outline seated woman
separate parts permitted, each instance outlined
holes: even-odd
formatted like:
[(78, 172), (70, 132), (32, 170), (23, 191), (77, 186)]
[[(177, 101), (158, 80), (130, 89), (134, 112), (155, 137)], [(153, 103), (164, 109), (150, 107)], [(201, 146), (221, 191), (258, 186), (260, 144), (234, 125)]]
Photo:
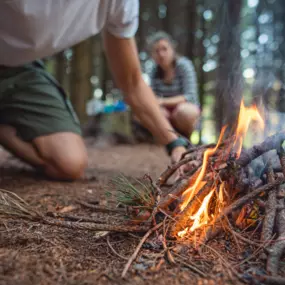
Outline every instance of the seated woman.
[(178, 56), (175, 49), (175, 44), (171, 36), (164, 32), (158, 32), (149, 38), (149, 49), (155, 64), (151, 71), (149, 73), (151, 86), (158, 98), (161, 108), (163, 112), (177, 132), (189, 139), (194, 129), (200, 115), (199, 102), (197, 91), (197, 83), (196, 74), (192, 62), (184, 56)]

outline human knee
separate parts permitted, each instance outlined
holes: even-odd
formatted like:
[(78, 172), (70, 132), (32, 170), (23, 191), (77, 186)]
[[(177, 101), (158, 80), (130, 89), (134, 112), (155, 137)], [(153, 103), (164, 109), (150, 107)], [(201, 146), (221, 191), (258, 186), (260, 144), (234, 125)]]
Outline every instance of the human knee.
[(57, 133), (49, 135), (36, 138), (33, 142), (42, 160), (44, 161), (46, 174), (60, 179), (70, 180), (74, 180), (79, 178), (82, 174), (87, 165), (87, 155), (85, 146), (82, 138), (78, 135), (71, 133)]
[(196, 106), (190, 103), (182, 103), (184, 104), (179, 104), (173, 113), (173, 117), (175, 120), (187, 122), (192, 122), (196, 121), (200, 114), (199, 108)]
[(162, 115), (168, 119), (170, 119), (170, 113), (166, 108), (162, 107), (160, 109), (162, 113)]
[(61, 157), (57, 159), (55, 159), (53, 165), (55, 169), (58, 173), (59, 178), (61, 178), (65, 180), (74, 180), (78, 179), (83, 175), (84, 171), (87, 166), (87, 157), (86, 153), (81, 151), (82, 152), (76, 152), (72, 154), (70, 154), (64, 157)]

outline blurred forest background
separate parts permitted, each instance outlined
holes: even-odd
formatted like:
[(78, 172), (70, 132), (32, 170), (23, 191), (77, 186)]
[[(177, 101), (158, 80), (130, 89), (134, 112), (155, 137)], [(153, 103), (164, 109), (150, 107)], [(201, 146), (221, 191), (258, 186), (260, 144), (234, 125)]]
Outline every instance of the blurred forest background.
[[(194, 140), (206, 143), (215, 141), (222, 125), (226, 123), (231, 125), (235, 122), (241, 98), (248, 104), (254, 101), (263, 102), (267, 110), (266, 115), (268, 131), (273, 132), (282, 127), (282, 114), (285, 110), (285, 98), (283, 84), (285, 77), (285, 9), (284, 0), (140, 0), (140, 25), (136, 36), (143, 72), (147, 71), (152, 62), (146, 49), (146, 40), (149, 35), (158, 30), (163, 30), (171, 34), (178, 43), (178, 52), (190, 58), (194, 63), (198, 78), (199, 94), (202, 106), (202, 117), (201, 124)], [(68, 92), (77, 113), (82, 123), (87, 122), (86, 105), (87, 101), (94, 97), (109, 100), (121, 95), (113, 82), (105, 57), (100, 36), (96, 36), (46, 60), (49, 69), (56, 77)]]

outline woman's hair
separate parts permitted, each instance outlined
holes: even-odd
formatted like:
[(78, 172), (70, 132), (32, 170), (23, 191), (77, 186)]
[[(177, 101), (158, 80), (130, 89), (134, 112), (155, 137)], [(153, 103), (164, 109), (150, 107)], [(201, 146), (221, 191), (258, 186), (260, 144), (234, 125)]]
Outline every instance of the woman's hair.
[[(165, 40), (169, 42), (173, 49), (174, 49), (175, 53), (173, 64), (174, 66), (176, 65), (176, 61), (178, 57), (178, 55), (176, 52), (176, 48), (177, 44), (175, 40), (167, 33), (163, 31), (159, 31), (149, 36), (149, 38), (147, 40), (147, 44), (149, 52), (150, 52), (155, 44), (161, 40)], [(158, 78), (163, 79), (164, 75), (164, 73), (163, 69), (159, 66), (156, 67), (155, 77)]]
[(149, 51), (151, 51), (154, 45), (161, 40), (165, 40), (169, 42), (173, 48), (174, 49), (176, 49), (177, 44), (175, 40), (172, 37), (172, 36), (167, 33), (163, 31), (159, 31), (149, 36), (147, 40), (147, 46)]

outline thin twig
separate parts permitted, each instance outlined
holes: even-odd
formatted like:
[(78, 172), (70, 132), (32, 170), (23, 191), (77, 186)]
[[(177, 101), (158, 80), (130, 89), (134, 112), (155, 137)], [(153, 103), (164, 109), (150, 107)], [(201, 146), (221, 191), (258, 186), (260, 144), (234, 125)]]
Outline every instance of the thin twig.
[(124, 260), (129, 260), (129, 258), (124, 256), (123, 256), (116, 251), (111, 244), (109, 239), (109, 235), (107, 235), (107, 240), (106, 238), (107, 242), (107, 243), (112, 252), (117, 256)]
[(195, 266), (189, 263), (189, 261), (187, 262), (178, 254), (177, 253), (173, 253), (181, 264), (187, 267), (197, 273), (201, 276), (205, 278), (207, 278), (207, 275)]
[(125, 213), (126, 211), (125, 209), (121, 208), (110, 208), (99, 206), (94, 205), (87, 202), (82, 201), (78, 200), (76, 202), (83, 206), (91, 209), (97, 212), (108, 213)]
[(253, 255), (251, 255), (235, 266), (236, 267), (237, 267), (247, 262), (253, 258), (253, 257), (257, 256), (258, 253), (269, 245), (271, 241), (267, 240), (268, 241), (264, 241), (263, 244), (260, 245), (252, 254)]
[[(61, 218), (68, 221), (86, 222), (95, 223), (101, 224), (108, 223), (110, 218), (108, 216), (108, 219), (100, 217), (96, 218), (92, 218), (84, 216), (78, 216), (66, 214), (57, 213), (53, 212), (48, 212), (46, 215), (49, 217), (57, 218)], [(121, 219), (118, 218), (114, 216), (110, 216), (112, 220), (113, 221), (125, 223), (125, 220)]]
[(221, 255), (221, 254), (216, 251), (216, 250), (209, 246), (205, 244), (202, 245), (206, 247), (209, 249), (213, 252), (220, 258), (223, 263), (231, 273), (231, 271), (237, 276), (239, 276), (238, 272), (234, 269), (233, 269), (231, 265), (228, 264), (228, 261), (225, 260)]
[(174, 264), (176, 263), (175, 260), (172, 255), (168, 247), (167, 248), (166, 239), (166, 235), (167, 231), (166, 226), (166, 222), (167, 218), (165, 218), (163, 222), (163, 239), (162, 241), (163, 247), (166, 253), (167, 258), (170, 264)]
[[(185, 159), (181, 160), (175, 164), (172, 164), (174, 165), (168, 167), (160, 176), (157, 182), (156, 183), (157, 186), (160, 187), (167, 182), (170, 177), (174, 174), (176, 170), (180, 168), (182, 166), (192, 161), (194, 159), (190, 157), (187, 158), (183, 158)], [(200, 165), (196, 167), (194, 173), (200, 166)]]
[(181, 158), (182, 159), (184, 159), (186, 155), (187, 155), (193, 152), (203, 150), (208, 148), (212, 148), (216, 146), (216, 144), (214, 143), (211, 144), (203, 145), (197, 147), (193, 147), (188, 150), (185, 152), (183, 154)]
[(41, 221), (46, 224), (56, 226), (79, 230), (101, 231), (123, 232), (144, 232), (148, 230), (149, 228), (148, 226), (134, 225), (122, 224), (118, 225), (104, 224), (99, 224), (84, 222), (80, 223), (78, 222), (62, 221), (55, 219), (49, 218), (45, 218)]
[(265, 284), (272, 285), (284, 285), (285, 283), (285, 278), (283, 277), (275, 277), (264, 275), (259, 276), (261, 275), (257, 276), (254, 276), (254, 278)]
[(140, 250), (144, 243), (151, 234), (158, 229), (163, 225), (163, 222), (162, 222), (158, 224), (151, 229), (145, 234), (136, 248), (134, 252), (130, 258), (125, 266), (123, 271), (121, 277), (124, 278), (132, 263), (136, 258)]
[(240, 234), (233, 230), (232, 231), (231, 233), (236, 236), (242, 241), (251, 245), (258, 247), (260, 246), (260, 244), (249, 239), (244, 237), (244, 236)]
[[(270, 240), (272, 238), (273, 230), (275, 222), (277, 203), (277, 199), (276, 195), (277, 187), (273, 187), (268, 193), (268, 196), (266, 204), (265, 213), (265, 217), (264, 215), (262, 230), (261, 237), (262, 241)], [(270, 160), (268, 163), (267, 175), (267, 179), (269, 183), (274, 183), (275, 177), (274, 179), (274, 174), (271, 162)]]

